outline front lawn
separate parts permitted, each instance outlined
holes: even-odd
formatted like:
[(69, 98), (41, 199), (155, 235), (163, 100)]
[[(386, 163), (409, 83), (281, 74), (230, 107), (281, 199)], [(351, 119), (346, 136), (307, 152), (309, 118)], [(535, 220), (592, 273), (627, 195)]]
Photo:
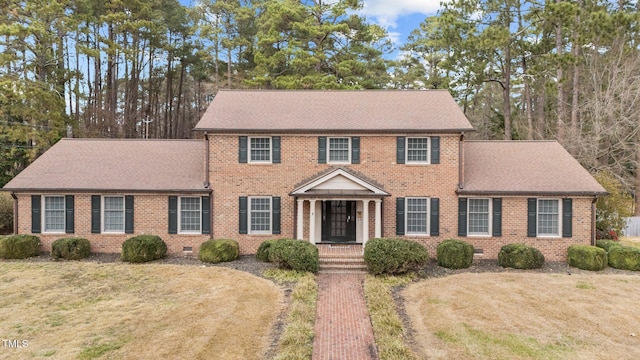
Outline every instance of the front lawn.
[(103, 264), (84, 262), (39, 263), (34, 262), (0, 262), (0, 339), (26, 341), (26, 347), (0, 348), (0, 359), (29, 359), (34, 358), (79, 359), (158, 359), (173, 358), (196, 359), (261, 359), (271, 344), (271, 330), (282, 307), (282, 292), (273, 282), (242, 272), (223, 268), (154, 264), (134, 265), (117, 263)]

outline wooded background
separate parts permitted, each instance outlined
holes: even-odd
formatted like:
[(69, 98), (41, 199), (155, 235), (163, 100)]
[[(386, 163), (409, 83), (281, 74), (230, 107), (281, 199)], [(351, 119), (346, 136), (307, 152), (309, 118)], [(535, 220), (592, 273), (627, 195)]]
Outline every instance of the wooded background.
[[(469, 136), (477, 139), (557, 140), (592, 173), (608, 171), (633, 196), (640, 183), (640, 159), (640, 6), (638, 1), (542, 0), (449, 0), (436, 15), (425, 19), (399, 50), (394, 48), (384, 29), (357, 14), (362, 2), (355, 0), (312, 1), (288, 0), (225, 1), (203, 0), (188, 8), (175, 0), (0, 0), (0, 187), (69, 131), (76, 137), (143, 138), (190, 138), (192, 129), (219, 89), (449, 89), (478, 131)], [(389, 58), (393, 50), (401, 51), (396, 59)]]

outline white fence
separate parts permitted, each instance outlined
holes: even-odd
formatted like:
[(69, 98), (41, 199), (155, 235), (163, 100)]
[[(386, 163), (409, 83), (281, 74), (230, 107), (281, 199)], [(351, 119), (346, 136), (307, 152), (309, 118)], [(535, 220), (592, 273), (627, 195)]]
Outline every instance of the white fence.
[(623, 234), (626, 236), (640, 236), (640, 216), (635, 216), (637, 217), (630, 217), (626, 219), (627, 224), (624, 230), (623, 229)]

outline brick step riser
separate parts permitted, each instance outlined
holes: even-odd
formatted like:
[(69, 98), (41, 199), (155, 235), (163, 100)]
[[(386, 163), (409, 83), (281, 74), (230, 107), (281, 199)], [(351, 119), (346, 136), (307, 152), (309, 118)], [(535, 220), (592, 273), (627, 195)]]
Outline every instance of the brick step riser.
[(364, 264), (365, 263), (363, 259), (350, 259), (342, 258), (338, 259), (336, 258), (332, 258), (330, 259), (319, 259), (320, 264), (321, 263), (360, 263)]

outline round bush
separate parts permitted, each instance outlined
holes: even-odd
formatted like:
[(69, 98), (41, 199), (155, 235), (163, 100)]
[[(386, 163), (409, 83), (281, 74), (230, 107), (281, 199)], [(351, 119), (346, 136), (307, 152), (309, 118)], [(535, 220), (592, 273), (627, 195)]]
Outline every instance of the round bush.
[(498, 255), (498, 263), (500, 266), (518, 269), (536, 269), (541, 267), (544, 263), (544, 256), (538, 249), (524, 244), (509, 244), (502, 247)]
[(609, 265), (614, 268), (618, 269), (636, 271), (640, 271), (640, 249), (631, 247), (623, 246), (615, 246), (610, 248), (610, 250), (608, 253), (608, 257)]
[(140, 235), (127, 239), (122, 245), (122, 252), (121, 257), (122, 261), (136, 263), (142, 263), (163, 258), (166, 256), (167, 248), (166, 244), (160, 237), (152, 235)]
[(596, 246), (603, 249), (608, 253), (612, 247), (621, 247), (624, 245), (621, 245), (618, 241), (610, 240), (597, 240), (596, 242)]
[(32, 235), (13, 235), (0, 238), (0, 258), (9, 259), (23, 259), (39, 255), (42, 243), (39, 237)]
[(52, 244), (51, 258), (56, 259), (63, 258), (67, 260), (77, 260), (85, 258), (90, 255), (90, 244), (89, 240), (82, 238), (60, 238), (62, 239), (55, 240)]
[(428, 253), (424, 246), (416, 242), (402, 239), (386, 238), (376, 238), (367, 241), (364, 251), (364, 260), (368, 270), (371, 274), (378, 275), (386, 274), (391, 275), (403, 274), (410, 271), (417, 271), (422, 269), (426, 264), (428, 260)]
[(567, 258), (569, 266), (575, 267), (580, 269), (594, 271), (599, 271), (605, 269), (608, 263), (607, 252), (602, 248), (593, 246), (581, 245), (571, 245), (568, 249), (568, 254)]
[(474, 247), (470, 244), (460, 240), (452, 239), (448, 239), (437, 245), (437, 261), (439, 266), (451, 269), (458, 269), (467, 268), (472, 265), (474, 253)]
[(319, 269), (319, 259), (318, 250), (316, 246), (304, 240), (280, 239), (273, 242), (270, 247), (269, 254), (269, 261), (277, 264), (280, 268), (317, 273)]
[(200, 261), (211, 263), (227, 262), (235, 260), (239, 257), (239, 246), (237, 241), (229, 239), (218, 239), (216, 240), (210, 240), (203, 243), (200, 247), (198, 257)]
[(258, 261), (266, 262), (270, 262), (269, 257), (270, 250), (272, 245), (276, 240), (267, 240), (263, 242), (262, 242), (257, 250), (256, 257)]

